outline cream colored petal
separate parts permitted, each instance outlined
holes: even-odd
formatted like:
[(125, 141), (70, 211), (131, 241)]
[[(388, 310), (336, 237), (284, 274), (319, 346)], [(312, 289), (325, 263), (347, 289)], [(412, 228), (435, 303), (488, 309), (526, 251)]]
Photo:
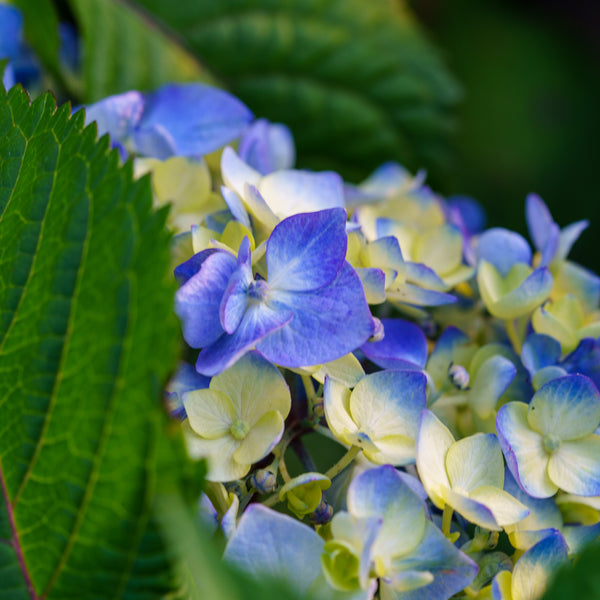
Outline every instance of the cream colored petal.
[(511, 525), (520, 521), (526, 517), (529, 513), (529, 509), (511, 495), (503, 490), (492, 486), (483, 486), (473, 491), (470, 495), (471, 498), (481, 503), (490, 509), (497, 523), (501, 526)]
[(280, 413), (276, 411), (270, 411), (265, 414), (254, 425), (243, 440), (233, 456), (234, 460), (239, 463), (248, 465), (252, 464), (265, 457), (280, 440), (284, 430), (284, 419)]
[(349, 443), (348, 435), (357, 434), (359, 429), (356, 424), (352, 419), (349, 412), (349, 404), (351, 392), (345, 385), (334, 379), (328, 377), (325, 379), (324, 394), (324, 410), (327, 423), (333, 434), (342, 441)]
[(190, 426), (197, 434), (207, 439), (214, 439), (223, 436), (228, 432), (236, 417), (234, 408), (230, 399), (226, 394), (212, 389), (201, 389), (185, 393), (182, 397)]

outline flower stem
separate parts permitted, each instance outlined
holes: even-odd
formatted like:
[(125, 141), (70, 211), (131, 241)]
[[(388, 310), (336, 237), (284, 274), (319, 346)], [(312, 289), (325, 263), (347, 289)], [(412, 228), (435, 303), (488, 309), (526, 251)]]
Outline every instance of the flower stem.
[(451, 522), (453, 514), (453, 510), (451, 506), (446, 503), (443, 510), (442, 523), (442, 532), (447, 538), (450, 537), (450, 530)]
[(516, 320), (514, 319), (507, 319), (505, 322), (506, 331), (513, 348), (518, 355), (521, 355), (522, 345), (518, 332), (517, 333)]
[(308, 406), (308, 416), (311, 417), (313, 413), (314, 400), (316, 396), (311, 376), (303, 375), (301, 378), (306, 394)]
[(324, 475), (330, 479), (332, 479), (344, 470), (355, 458), (362, 450), (362, 449), (357, 446), (352, 446), (346, 453), (346, 454), (341, 457), (339, 461), (332, 466)]

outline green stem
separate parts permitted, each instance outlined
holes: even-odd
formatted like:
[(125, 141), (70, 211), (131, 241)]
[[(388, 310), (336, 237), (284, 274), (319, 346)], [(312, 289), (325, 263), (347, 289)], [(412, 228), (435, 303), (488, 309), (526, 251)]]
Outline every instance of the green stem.
[(510, 341), (516, 353), (519, 355), (521, 354), (522, 344), (518, 332), (517, 333), (516, 320), (514, 319), (507, 319), (505, 322), (506, 330)]
[(303, 375), (301, 379), (306, 393), (308, 405), (308, 414), (310, 418), (313, 413), (313, 408), (314, 402), (315, 396), (316, 398), (314, 387), (311, 376)]
[(453, 510), (451, 506), (446, 503), (443, 510), (442, 523), (442, 532), (446, 537), (450, 537), (450, 530), (451, 522), (453, 514)]
[(332, 466), (324, 475), (330, 479), (332, 479), (344, 470), (355, 458), (362, 450), (362, 449), (357, 446), (352, 446), (346, 453), (346, 454), (341, 457), (339, 461)]

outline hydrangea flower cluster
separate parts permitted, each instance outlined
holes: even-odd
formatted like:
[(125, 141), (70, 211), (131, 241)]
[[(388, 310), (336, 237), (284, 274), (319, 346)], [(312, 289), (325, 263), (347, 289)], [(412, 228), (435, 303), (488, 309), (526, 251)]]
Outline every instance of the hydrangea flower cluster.
[[(413, 177), (398, 164), (385, 164), (360, 185), (347, 184), (337, 173), (296, 170), (293, 138), (286, 126), (257, 119), (236, 98), (202, 85), (169, 86), (148, 95), (133, 92), (104, 100), (86, 112), (123, 152), (134, 156), (138, 173), (151, 173), (157, 203), (171, 202), (174, 272), (180, 286), (174, 299), (189, 357), (167, 389), (167, 407), (183, 428), (191, 455), (208, 459), (208, 486), (197, 510), (228, 538), (224, 559), (259, 577), (280, 577), (293, 584), (299, 597), (396, 600), (443, 600), (455, 596), (499, 600), (540, 598), (557, 567), (572, 558), (587, 541), (600, 537), (600, 277), (568, 259), (569, 251), (588, 222), (559, 227), (538, 195), (526, 198), (526, 217), (532, 245), (520, 234), (501, 228), (485, 229), (485, 213), (475, 200), (464, 197), (443, 198), (425, 185), (423, 172)], [(315, 432), (338, 444), (346, 453), (320, 472), (306, 440)], [(291, 473), (288, 464), (293, 453), (303, 470)]]

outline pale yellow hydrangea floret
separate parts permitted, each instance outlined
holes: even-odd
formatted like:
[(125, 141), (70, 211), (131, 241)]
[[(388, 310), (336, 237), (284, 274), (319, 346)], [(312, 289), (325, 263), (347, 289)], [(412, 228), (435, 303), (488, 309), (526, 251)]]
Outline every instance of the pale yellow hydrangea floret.
[(210, 388), (192, 391), (183, 395), (184, 406), (187, 414), (190, 430), (187, 440), (190, 453), (194, 458), (205, 457), (209, 460), (207, 478), (211, 481), (228, 481), (239, 479), (248, 473), (252, 464), (266, 456), (280, 439), (284, 430), (284, 421), (291, 407), (290, 392), (278, 369), (257, 354), (251, 353), (243, 357), (232, 367), (211, 380)]
[(188, 231), (191, 225), (200, 223), (207, 214), (228, 208), (222, 198), (211, 190), (211, 179), (208, 167), (203, 160), (198, 161), (188, 157), (174, 156), (163, 161), (151, 158), (135, 159), (135, 172), (138, 177), (149, 172), (152, 174), (152, 185), (156, 204), (161, 205), (169, 202), (172, 206), (169, 216), (169, 222), (176, 232)]
[(493, 434), (478, 434), (456, 441), (451, 433), (431, 411), (424, 411), (422, 418), (417, 443), (417, 468), (423, 484), (431, 500), (438, 508), (443, 509), (448, 505), (473, 523), (490, 530), (501, 530), (503, 526), (518, 522), (529, 513), (528, 509), (512, 496), (503, 490), (504, 480), (504, 463), (499, 443)]
[(553, 301), (549, 300), (534, 312), (532, 318), (532, 324), (535, 332), (548, 335), (559, 341), (563, 354), (573, 351), (582, 339), (588, 337), (597, 339), (600, 335), (600, 316), (597, 311), (586, 314), (580, 301), (572, 294), (567, 294)]

